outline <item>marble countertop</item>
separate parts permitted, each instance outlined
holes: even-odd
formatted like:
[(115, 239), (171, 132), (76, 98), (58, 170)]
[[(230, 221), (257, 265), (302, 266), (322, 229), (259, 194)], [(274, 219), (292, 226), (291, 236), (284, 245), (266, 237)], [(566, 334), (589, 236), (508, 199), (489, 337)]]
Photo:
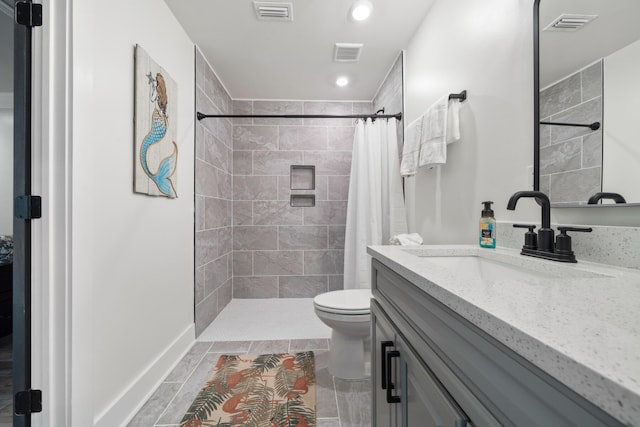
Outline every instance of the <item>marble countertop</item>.
[[(519, 251), (508, 249), (484, 249), (471, 245), (428, 245), (422, 246), (369, 246), (369, 254), (540, 368), (626, 425), (640, 426), (640, 301), (640, 271), (580, 261), (576, 264), (561, 263), (522, 256)], [(429, 262), (429, 256), (449, 256), (454, 255), (480, 256), (537, 271), (543, 271), (555, 277), (484, 281)]]

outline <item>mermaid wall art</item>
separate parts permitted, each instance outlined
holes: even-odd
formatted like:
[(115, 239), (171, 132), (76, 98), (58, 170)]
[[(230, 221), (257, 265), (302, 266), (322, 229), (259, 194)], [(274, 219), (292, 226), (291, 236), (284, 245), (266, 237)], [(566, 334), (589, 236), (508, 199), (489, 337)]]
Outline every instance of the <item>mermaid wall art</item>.
[(177, 88), (175, 83), (162, 67), (155, 63), (143, 48), (136, 44), (135, 53), (135, 137), (134, 192), (157, 196), (176, 198), (177, 174), (176, 174), (178, 151), (176, 141), (176, 110)]

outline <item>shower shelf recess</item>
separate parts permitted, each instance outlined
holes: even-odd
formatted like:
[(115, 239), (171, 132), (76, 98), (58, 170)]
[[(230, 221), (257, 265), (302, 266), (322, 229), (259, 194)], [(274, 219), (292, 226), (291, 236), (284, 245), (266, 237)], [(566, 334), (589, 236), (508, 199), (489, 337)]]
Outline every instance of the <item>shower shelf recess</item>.
[(290, 170), (290, 190), (315, 190), (315, 165), (291, 165)]
[(290, 194), (290, 207), (315, 207), (315, 195), (311, 194)]

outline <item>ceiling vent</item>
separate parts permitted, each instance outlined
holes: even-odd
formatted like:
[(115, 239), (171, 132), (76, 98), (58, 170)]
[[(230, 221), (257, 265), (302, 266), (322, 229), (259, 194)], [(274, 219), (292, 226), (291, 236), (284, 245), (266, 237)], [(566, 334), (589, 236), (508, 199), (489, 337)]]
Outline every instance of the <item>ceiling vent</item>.
[(569, 14), (562, 14), (543, 29), (543, 31), (550, 31), (571, 32), (576, 31), (580, 29), (590, 22), (597, 18), (599, 15), (591, 15)]
[(256, 13), (258, 19), (263, 20), (292, 21), (293, 21), (293, 9), (292, 3), (276, 2), (270, 2), (254, 1), (254, 6)]
[(339, 62), (356, 62), (359, 60), (363, 44), (353, 43), (336, 43), (334, 51), (334, 61)]

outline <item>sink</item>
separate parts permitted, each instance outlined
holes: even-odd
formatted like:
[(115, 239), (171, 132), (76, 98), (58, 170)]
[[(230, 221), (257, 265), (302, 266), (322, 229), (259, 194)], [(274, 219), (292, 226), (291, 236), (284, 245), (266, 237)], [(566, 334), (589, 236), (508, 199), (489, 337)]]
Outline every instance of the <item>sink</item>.
[(482, 250), (475, 248), (463, 247), (454, 249), (450, 248), (422, 246), (418, 248), (403, 248), (402, 250), (427, 262), (449, 270), (454, 274), (465, 278), (490, 282), (509, 280), (530, 281), (544, 279), (556, 279), (560, 278), (567, 279), (598, 278), (612, 277), (604, 274), (597, 273), (581, 266), (569, 265), (552, 261), (538, 259), (491, 250)]
[(551, 278), (559, 278), (563, 275), (546, 271), (535, 270), (477, 256), (429, 256), (424, 260), (437, 265), (455, 271), (456, 275), (477, 279), (489, 282), (501, 280), (525, 280)]

